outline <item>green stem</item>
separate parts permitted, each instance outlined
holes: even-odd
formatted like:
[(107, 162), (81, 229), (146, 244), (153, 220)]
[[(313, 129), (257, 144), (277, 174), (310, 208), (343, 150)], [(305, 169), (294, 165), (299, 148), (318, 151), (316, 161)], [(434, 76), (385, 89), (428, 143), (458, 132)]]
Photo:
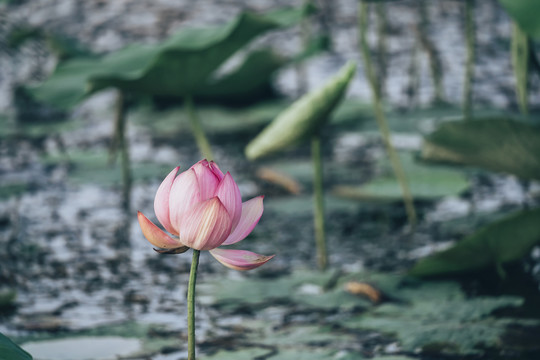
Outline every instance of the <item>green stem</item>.
[(376, 8), (377, 21), (377, 52), (378, 74), (377, 90), (381, 98), (385, 93), (385, 86), (387, 75), (387, 49), (386, 32), (388, 20), (386, 14), (386, 5), (380, 1), (379, 3), (375, 4)]
[(130, 202), (132, 182), (132, 178), (130, 162), (129, 143), (126, 137), (126, 109), (125, 94), (120, 90), (118, 90), (116, 106), (115, 133), (114, 139), (115, 137), (116, 147), (120, 149), (123, 187), (122, 196), (123, 207), (126, 212), (130, 212)]
[(367, 30), (367, 5), (364, 0), (361, 0), (359, 6), (359, 19), (360, 45), (365, 67), (365, 72), (372, 91), (373, 97), (375, 116), (386, 149), (395, 175), (401, 188), (404, 203), (409, 222), (414, 227), (416, 223), (416, 212), (414, 206), (412, 195), (410, 191), (406, 176), (398, 155), (390, 140), (390, 132), (385, 117), (379, 93), (377, 90), (377, 83), (366, 36)]
[(433, 80), (435, 92), (435, 103), (445, 103), (445, 99), (443, 85), (443, 71), (442, 62), (440, 58), (440, 55), (435, 46), (428, 36), (429, 32), (429, 24), (430, 26), (429, 17), (427, 11), (427, 6), (425, 0), (421, 0), (419, 3), (420, 7), (420, 22), (417, 34), (421, 44), (427, 53), (430, 66), (430, 72)]
[(203, 157), (210, 161), (214, 159), (212, 153), (211, 147), (207, 137), (202, 127), (200, 120), (197, 115), (195, 111), (193, 101), (191, 96), (187, 96), (185, 99), (185, 105), (197, 146)]
[(475, 52), (475, 34), (474, 11), (474, 0), (467, 0), (465, 3), (465, 21), (466, 43), (467, 54), (466, 63), (466, 70), (464, 82), (463, 98), (464, 108), (464, 119), (472, 119), (472, 86), (474, 74)]
[(317, 259), (318, 265), (321, 270), (325, 270), (328, 264), (328, 260), (326, 244), (324, 210), (324, 199), (323, 195), (324, 191), (323, 182), (323, 171), (321, 147), (321, 140), (319, 134), (315, 134), (312, 138), (311, 145), (314, 179), (313, 177), (314, 197), (314, 225), (317, 254)]
[(522, 114), (528, 115), (528, 78), (530, 54), (529, 40), (527, 34), (520, 28), (518, 24), (514, 22), (513, 27), (511, 43), (511, 52), (513, 69), (516, 80), (516, 91), (519, 108)]
[(188, 360), (195, 360), (195, 353), (195, 290), (197, 274), (197, 270), (199, 261), (200, 250), (193, 249), (193, 254), (191, 267), (189, 280), (187, 300), (188, 306)]

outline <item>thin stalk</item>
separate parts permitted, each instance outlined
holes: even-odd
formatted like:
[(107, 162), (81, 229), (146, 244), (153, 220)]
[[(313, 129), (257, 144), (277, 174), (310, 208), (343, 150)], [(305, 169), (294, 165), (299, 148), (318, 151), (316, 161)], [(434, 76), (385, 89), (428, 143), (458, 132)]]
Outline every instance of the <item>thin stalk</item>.
[(361, 0), (359, 4), (359, 25), (360, 46), (364, 62), (365, 72), (372, 91), (375, 116), (386, 149), (395, 175), (401, 188), (404, 203), (409, 222), (411, 226), (415, 226), (417, 218), (412, 196), (409, 187), (405, 173), (398, 155), (390, 140), (390, 132), (385, 117), (380, 96), (377, 87), (376, 78), (366, 37), (368, 16), (367, 5), (364, 0)]
[(203, 157), (210, 161), (214, 159), (212, 153), (211, 146), (205, 133), (202, 127), (200, 120), (197, 115), (195, 111), (193, 101), (191, 96), (187, 96), (185, 99), (185, 105), (197, 146)]
[(325, 227), (324, 204), (323, 168), (322, 162), (321, 141), (319, 133), (313, 135), (311, 142), (311, 153), (313, 164), (314, 209), (314, 225), (317, 254), (317, 262), (320, 270), (326, 270), (328, 263), (328, 258), (326, 244)]
[(511, 55), (514, 74), (516, 81), (516, 92), (519, 108), (522, 114), (528, 115), (528, 92), (529, 62), (531, 58), (530, 53), (531, 53), (529, 40), (527, 34), (520, 28), (518, 24), (514, 22), (513, 26), (511, 44)]
[[(297, 80), (298, 92), (299, 96), (303, 95), (307, 90), (307, 73), (304, 61), (300, 61), (295, 65), (297, 74)], [(307, 17), (302, 20), (300, 24), (301, 38), (301, 45), (304, 52), (307, 51), (310, 44), (311, 34), (310, 18)], [(310, 0), (305, 0), (303, 5), (307, 6), (310, 2)]]
[(435, 92), (435, 103), (444, 103), (445, 99), (443, 87), (443, 73), (442, 62), (440, 58), (440, 55), (435, 46), (428, 36), (429, 30), (428, 28), (430, 24), (427, 12), (427, 6), (425, 0), (419, 1), (420, 22), (417, 33), (417, 36), (421, 44), (427, 53), (430, 66), (430, 71), (434, 86)]
[(466, 119), (472, 119), (472, 87), (474, 74), (475, 52), (475, 33), (474, 10), (474, 0), (467, 0), (465, 3), (465, 21), (466, 43), (467, 54), (466, 61), (466, 70), (465, 74), (463, 95), (464, 117)]
[(378, 78), (377, 89), (380, 97), (384, 96), (385, 92), (385, 87), (387, 75), (387, 48), (386, 33), (388, 20), (386, 14), (387, 9), (385, 3), (381, 2), (375, 4), (376, 8), (377, 22), (377, 52), (378, 74)]
[(117, 95), (116, 107), (115, 130), (115, 136), (114, 136), (116, 144), (115, 148), (119, 148), (121, 161), (123, 190), (122, 193), (122, 205), (127, 214), (130, 209), (130, 202), (132, 182), (132, 177), (130, 161), (129, 147), (129, 143), (126, 137), (126, 109), (125, 94), (119, 89)]
[(191, 267), (188, 288), (187, 302), (188, 304), (188, 360), (195, 360), (195, 346), (196, 342), (195, 337), (195, 289), (196, 285), (197, 271), (199, 260), (200, 250), (193, 249), (193, 254)]

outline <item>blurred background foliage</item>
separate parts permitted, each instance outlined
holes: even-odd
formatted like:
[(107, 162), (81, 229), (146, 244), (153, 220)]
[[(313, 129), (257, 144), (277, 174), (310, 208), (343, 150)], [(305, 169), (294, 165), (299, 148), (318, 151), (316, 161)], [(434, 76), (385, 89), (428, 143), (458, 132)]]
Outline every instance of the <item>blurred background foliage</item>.
[[(29, 1), (0, 1), (0, 64), (14, 71), (1, 71), (3, 100), (0, 104), (0, 312), (7, 322), (0, 329), (31, 349), (42, 340), (80, 336), (141, 338), (134, 358), (170, 353), (180, 359), (184, 347), (176, 341), (186, 330), (159, 322), (159, 316), (142, 321), (143, 315), (160, 313), (162, 302), (172, 302), (169, 294), (159, 301), (148, 297), (148, 286), (166, 292), (171, 286), (170, 274), (185, 276), (185, 261), (172, 265), (139, 246), (140, 234), (132, 230), (135, 208), (149, 207), (158, 180), (179, 162), (185, 168), (202, 157), (216, 160), (225, 169), (230, 168), (248, 194), (265, 191), (268, 225), (255, 232), (252, 240), (262, 251), (279, 253), (269, 269), (244, 277), (207, 278), (201, 287), (205, 320), (220, 331), (206, 331), (201, 346), (207, 359), (302, 359), (388, 359), (537, 359), (540, 351), (531, 334), (540, 334), (540, 315), (535, 308), (540, 300), (540, 188), (539, 62), (537, 57), (540, 26), (538, 2), (524, 0), (464, 1), (301, 1), (294, 7), (240, 5), (232, 12), (220, 12), (228, 7), (218, 3), (199, 13), (195, 5), (151, 8), (174, 25), (159, 33), (156, 21), (148, 38), (138, 33), (103, 49), (72, 29), (85, 6), (66, 1), (63, 10), (73, 16), (66, 29), (44, 20), (19, 15), (43, 9)], [(139, 275), (145, 285), (120, 287), (121, 305), (112, 306), (117, 313), (128, 308), (131, 315), (111, 324), (76, 327), (80, 314), (69, 315), (69, 308), (86, 309), (90, 300), (69, 295), (43, 312), (33, 301), (43, 286), (45, 305), (66, 289), (60, 282), (45, 287), (48, 278), (74, 279), (100, 268), (109, 267), (114, 283), (129, 283)], [(0, 353), (11, 359), (27, 359), (31, 356), (0, 333)], [(85, 275), (71, 287), (96, 287), (112, 294), (118, 284), (108, 287)], [(28, 282), (40, 267), (48, 269), (33, 290)], [(99, 25), (118, 31), (122, 13)], [(243, 321), (236, 327), (219, 324), (219, 318), (233, 319), (239, 313)], [(477, 209), (498, 196), (505, 198), (499, 208)], [(493, 73), (504, 73), (513, 89), (498, 85)], [(167, 278), (164, 282), (138, 272), (147, 267)], [(26, 215), (24, 208), (42, 208), (47, 215)], [(133, 261), (135, 270), (118, 270), (124, 261)], [(460, 48), (449, 59), (443, 54), (456, 44)], [(83, 259), (74, 274), (72, 255)], [(396, 102), (396, 88), (400, 89), (404, 101)], [(80, 207), (91, 197), (94, 208)], [(395, 21), (401, 11), (408, 20)], [(372, 334), (382, 334), (370, 345)], [(271, 316), (276, 307), (282, 316)]]

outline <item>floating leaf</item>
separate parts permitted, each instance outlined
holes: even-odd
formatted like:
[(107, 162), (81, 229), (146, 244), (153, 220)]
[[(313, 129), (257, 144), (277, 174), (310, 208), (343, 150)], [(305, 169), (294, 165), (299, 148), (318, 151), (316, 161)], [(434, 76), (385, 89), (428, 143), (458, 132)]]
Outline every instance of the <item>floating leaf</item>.
[[(63, 156), (50, 156), (43, 159), (44, 163), (48, 165), (56, 165), (66, 163), (72, 164), (69, 173), (69, 179), (72, 183), (81, 184), (93, 183), (108, 186), (120, 183), (122, 178), (120, 166), (109, 165), (108, 154), (103, 151), (75, 151)], [(153, 179), (156, 173), (165, 173), (172, 165), (167, 165), (152, 163), (132, 163), (133, 180), (137, 181)]]
[[(465, 176), (461, 171), (442, 167), (428, 166), (420, 164), (414, 161), (412, 154), (406, 153), (402, 153), (400, 156), (409, 184), (413, 198), (420, 200), (430, 200), (452, 195), (458, 195), (468, 188), (469, 184)], [(386, 158), (379, 164), (383, 169), (383, 175), (361, 186), (337, 186), (334, 190), (334, 194), (341, 197), (353, 199), (377, 201), (401, 201), (402, 195), (399, 185), (390, 168)]]
[(431, 276), (462, 272), (489, 266), (498, 266), (503, 263), (520, 259), (528, 253), (534, 245), (540, 242), (540, 228), (539, 224), (540, 214), (540, 209), (522, 211), (490, 224), (479, 231), (458, 242), (454, 247), (433, 255), (421, 260), (411, 269), (410, 274), (414, 276)]
[(278, 56), (270, 50), (266, 49), (251, 52), (239, 68), (215, 80), (209, 80), (205, 86), (197, 90), (193, 95), (195, 98), (210, 101), (217, 101), (229, 104), (233, 103), (251, 103), (274, 94), (274, 91), (271, 85), (272, 77), (275, 71), (287, 62), (285, 58)]
[(206, 80), (224, 61), (258, 35), (270, 30), (291, 26), (298, 22), (306, 15), (308, 7), (281, 10), (263, 15), (248, 13), (242, 13), (234, 20), (224, 25), (210, 28), (191, 28), (183, 30), (162, 43), (155, 45), (134, 45), (100, 58), (76, 58), (60, 64), (53, 75), (40, 86), (31, 90), (38, 100), (60, 107), (67, 108), (73, 106), (87, 96), (104, 88), (113, 87), (137, 94), (148, 94), (158, 96), (184, 96), (193, 94), (206, 86)]
[(0, 332), (0, 358), (8, 360), (33, 360), (32, 356), (12, 341), (7, 337)]
[(511, 47), (512, 63), (516, 85), (516, 94), (520, 110), (524, 114), (528, 114), (528, 68), (530, 55), (529, 42), (528, 36), (518, 25), (514, 23), (512, 33)]
[(500, 346), (502, 337), (508, 324), (515, 320), (506, 319), (500, 320), (489, 316), (495, 309), (511, 306), (520, 306), (523, 302), (521, 298), (507, 296), (499, 297), (478, 297), (468, 300), (461, 291), (458, 283), (452, 282), (414, 282), (401, 280), (385, 289), (385, 292), (398, 301), (390, 302), (375, 307), (364, 314), (352, 317), (344, 322), (344, 327), (352, 329), (368, 329), (396, 335), (402, 349), (408, 352), (429, 351), (433, 353), (448, 353), (464, 355), (483, 353), (479, 346), (496, 347)]
[(241, 349), (235, 351), (221, 350), (213, 355), (201, 357), (204, 360), (249, 360), (261, 358), (267, 358), (268, 355), (272, 354), (272, 350), (267, 348), (253, 347)]
[(246, 148), (246, 155), (249, 159), (253, 160), (299, 143), (306, 138), (315, 132), (320, 130), (321, 126), (328, 120), (331, 112), (340, 102), (344, 95), (349, 83), (355, 73), (356, 63), (350, 62), (341, 69), (340, 72), (331, 79), (322, 87), (304, 96), (295, 102), (266, 127), (257, 137), (250, 142)]
[(423, 146), (421, 156), (426, 160), (437, 161), (476, 166), (494, 171), (510, 173), (525, 179), (540, 179), (540, 132), (540, 127), (506, 119), (479, 119), (465, 122), (461, 121), (444, 123), (434, 132), (427, 137)]
[(540, 2), (532, 0), (498, 0), (510, 15), (530, 37), (538, 39), (540, 38), (540, 21), (538, 21), (538, 14), (540, 14)]

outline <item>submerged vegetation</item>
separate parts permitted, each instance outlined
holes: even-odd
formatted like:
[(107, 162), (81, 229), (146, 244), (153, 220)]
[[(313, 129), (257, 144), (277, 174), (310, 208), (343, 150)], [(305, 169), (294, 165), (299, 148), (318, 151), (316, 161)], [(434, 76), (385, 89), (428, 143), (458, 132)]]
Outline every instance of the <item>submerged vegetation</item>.
[[(122, 33), (117, 21), (129, 15), (129, 7), (111, 23), (101, 23), (100, 8), (62, 0), (73, 18), (63, 27), (23, 14), (45, 11), (30, 2), (0, 1), (0, 47), (0, 76), (10, 80), (0, 91), (0, 167), (0, 360), (101, 359), (117, 358), (166, 360), (199, 359), (373, 359), (377, 360), (438, 359), (538, 359), (540, 328), (540, 145), (537, 41), (540, 36), (539, 5), (528, 0), (409, 2), (354, 0), (339, 3), (306, 1), (289, 8), (239, 4), (188, 5), (180, 10), (165, 4), (131, 4), (139, 11), (128, 22), (139, 24), (145, 11), (160, 32), (124, 38), (103, 51), (98, 40), (68, 30), (78, 21)], [(250, 253), (235, 246), (250, 233)], [(205, 251), (232, 270), (255, 270), (248, 275), (223, 269)], [(90, 6), (98, 15), (79, 18), (83, 6)], [(504, 75), (489, 79), (491, 67)], [(224, 175), (215, 163), (231, 170)], [(145, 244), (144, 237), (155, 247), (155, 253)], [(155, 226), (156, 217), (168, 233)], [(451, 62), (444, 54), (452, 46)], [(457, 38), (448, 28), (459, 29)], [(192, 256), (172, 256), (192, 251)]]

